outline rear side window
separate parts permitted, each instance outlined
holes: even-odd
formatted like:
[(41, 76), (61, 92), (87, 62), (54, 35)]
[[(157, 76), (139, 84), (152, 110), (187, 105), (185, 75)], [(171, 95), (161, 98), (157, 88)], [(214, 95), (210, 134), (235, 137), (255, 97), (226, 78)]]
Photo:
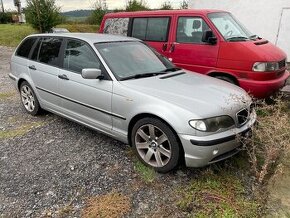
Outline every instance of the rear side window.
[(43, 38), (42, 40), (41, 47), (39, 52), (39, 56), (38, 58), (39, 62), (45, 63), (51, 65), (58, 65), (60, 50), (61, 45), (62, 43), (62, 39), (58, 38), (52, 38), (48, 37), (50, 38)]
[(129, 18), (109, 18), (107, 19), (106, 19), (103, 32), (106, 33), (111, 34), (122, 35), (127, 36), (128, 30)]
[(163, 42), (167, 41), (168, 37), (169, 23), (170, 20), (169, 17), (158, 17), (154, 18), (134, 18), (133, 22), (132, 31), (132, 37), (134, 37), (147, 41), (156, 41)]
[(16, 55), (22, 57), (27, 58), (29, 57), (30, 51), (37, 39), (38, 38), (29, 38), (27, 39), (21, 44), (17, 50)]

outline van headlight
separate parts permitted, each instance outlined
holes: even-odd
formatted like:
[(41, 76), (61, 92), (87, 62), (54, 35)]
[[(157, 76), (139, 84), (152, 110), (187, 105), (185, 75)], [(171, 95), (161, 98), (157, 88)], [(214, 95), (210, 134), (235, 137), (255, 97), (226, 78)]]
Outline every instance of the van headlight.
[(222, 116), (205, 119), (195, 120), (191, 120), (189, 121), (189, 125), (195, 129), (205, 132), (215, 132), (221, 129), (226, 129), (234, 125), (235, 125), (234, 120), (229, 116), (225, 116), (227, 115), (223, 116)]
[(279, 70), (279, 63), (277, 62), (257, 62), (255, 63), (254, 64), (252, 70), (258, 72), (264, 72), (275, 71)]

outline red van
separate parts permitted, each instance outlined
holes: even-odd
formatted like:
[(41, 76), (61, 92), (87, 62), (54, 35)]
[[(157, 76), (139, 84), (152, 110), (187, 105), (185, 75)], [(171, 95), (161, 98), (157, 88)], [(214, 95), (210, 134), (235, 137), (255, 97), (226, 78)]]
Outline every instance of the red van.
[(243, 88), (257, 98), (262, 98), (267, 97), (284, 85), (289, 73), (287, 70), (286, 55), (283, 51), (268, 41), (258, 36), (251, 33), (242, 25), (228, 12), (216, 10), (170, 10), (168, 11), (153, 11), (131, 12), (111, 13), (104, 16), (100, 29), (100, 33), (117, 34), (131, 36), (143, 40), (160, 53), (167, 57), (176, 65), (183, 68), (211, 76), (236, 84)]

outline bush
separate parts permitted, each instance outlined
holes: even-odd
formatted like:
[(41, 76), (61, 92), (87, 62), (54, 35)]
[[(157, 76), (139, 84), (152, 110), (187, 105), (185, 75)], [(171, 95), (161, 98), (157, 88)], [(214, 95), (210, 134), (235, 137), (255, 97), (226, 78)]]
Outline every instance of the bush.
[(3, 12), (5, 13), (1, 12), (0, 13), (0, 24), (12, 23), (12, 12)]

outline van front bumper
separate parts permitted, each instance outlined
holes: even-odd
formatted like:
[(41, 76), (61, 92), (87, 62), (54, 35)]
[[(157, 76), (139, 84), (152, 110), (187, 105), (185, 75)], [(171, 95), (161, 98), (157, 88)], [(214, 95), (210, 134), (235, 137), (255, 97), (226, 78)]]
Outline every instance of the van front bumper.
[(256, 114), (254, 114), (253, 118), (245, 125), (237, 130), (228, 131), (227, 133), (221, 133), (213, 135), (202, 137), (195, 137), (197, 136), (179, 134), (179, 137), (183, 146), (185, 158), (185, 163), (187, 167), (202, 167), (228, 158), (236, 154), (240, 151), (242, 145), (241, 141), (243, 137), (251, 137), (252, 133), (252, 126), (254, 125), (256, 118)]
[(284, 74), (279, 78), (272, 80), (267, 80), (261, 81), (245, 79), (238, 79), (240, 87), (241, 87), (257, 98), (264, 98), (268, 97), (272, 94), (276, 92), (285, 85), (286, 81), (289, 76), (289, 72), (286, 70)]

